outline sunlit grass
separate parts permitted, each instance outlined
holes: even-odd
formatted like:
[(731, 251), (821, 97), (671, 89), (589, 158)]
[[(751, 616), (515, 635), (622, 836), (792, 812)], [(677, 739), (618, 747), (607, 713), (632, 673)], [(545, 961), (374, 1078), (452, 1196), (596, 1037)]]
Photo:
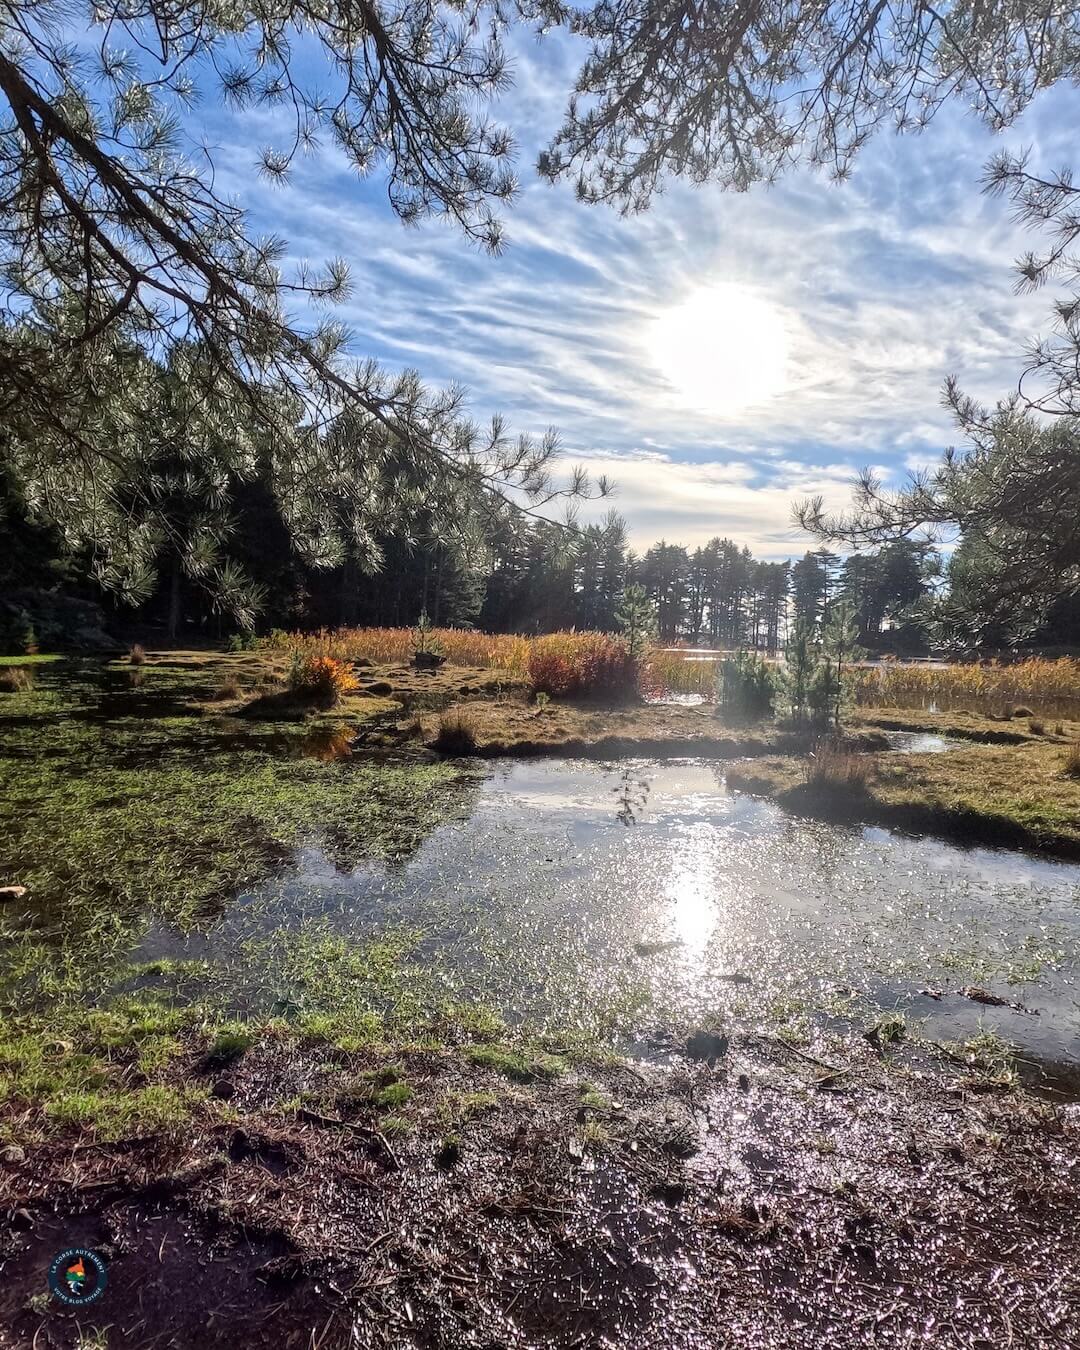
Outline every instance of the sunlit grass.
[(857, 702), (878, 707), (960, 709), (1009, 715), (1018, 707), (1047, 715), (1080, 717), (1080, 659), (1067, 657), (1054, 660), (1034, 657), (1007, 664), (995, 662), (945, 665), (940, 667), (884, 662), (876, 667), (859, 667), (853, 674)]

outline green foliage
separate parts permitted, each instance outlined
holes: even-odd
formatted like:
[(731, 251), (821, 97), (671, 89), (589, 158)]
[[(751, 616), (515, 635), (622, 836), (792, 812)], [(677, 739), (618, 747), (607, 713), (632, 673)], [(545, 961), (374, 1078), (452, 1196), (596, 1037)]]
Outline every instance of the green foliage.
[(406, 1083), (402, 1081), (397, 1081), (387, 1085), (376, 1092), (373, 1098), (373, 1104), (381, 1110), (400, 1107), (408, 1103), (413, 1094), (412, 1088)]
[(739, 651), (735, 655), (720, 662), (717, 677), (717, 699), (721, 714), (731, 722), (754, 721), (772, 717), (778, 682), (774, 670), (764, 658), (751, 652)]
[(858, 643), (858, 630), (855, 611), (850, 601), (845, 599), (834, 605), (825, 624), (822, 647), (822, 665), (816, 677), (824, 688), (828, 718), (839, 728), (844, 714), (854, 704), (854, 683), (846, 667), (866, 655)]
[(424, 654), (440, 654), (441, 646), (437, 638), (432, 635), (433, 626), (426, 610), (422, 610), (413, 633), (414, 648), (417, 653)]
[(641, 663), (656, 632), (656, 609), (644, 587), (638, 584), (632, 584), (626, 587), (616, 613), (616, 622), (626, 638), (631, 656), (636, 662)]

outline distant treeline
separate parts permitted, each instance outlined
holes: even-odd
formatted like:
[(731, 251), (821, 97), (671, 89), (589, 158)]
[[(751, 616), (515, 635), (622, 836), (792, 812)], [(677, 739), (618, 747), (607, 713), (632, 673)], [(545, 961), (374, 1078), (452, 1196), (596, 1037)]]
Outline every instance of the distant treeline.
[[(253, 579), (260, 599), (255, 630), (411, 625), (425, 612), (433, 624), (532, 634), (567, 628), (616, 631), (626, 589), (639, 585), (653, 604), (658, 641), (771, 650), (782, 648), (798, 623), (820, 631), (837, 601), (849, 601), (856, 617), (859, 644), (873, 652), (918, 653), (931, 646), (935, 597), (948, 591), (949, 563), (928, 545), (907, 540), (845, 558), (819, 548), (793, 563), (757, 560), (747, 548), (720, 536), (694, 549), (662, 540), (640, 555), (628, 547), (626, 523), (612, 511), (601, 524), (572, 528), (505, 512), (481, 535), (417, 538), (388, 533), (377, 540), (382, 565), (373, 573), (348, 556), (337, 566), (314, 566), (299, 553), (271, 495), (245, 483), (234, 488), (227, 555)], [(226, 637), (236, 625), (213, 608), (211, 595), (178, 566), (163, 565), (152, 593), (137, 608), (123, 603), (91, 581), (91, 559), (69, 554), (50, 531), (32, 523), (10, 492), (0, 524), (8, 545), (0, 553), (0, 643), (19, 650), (28, 635), (45, 646), (71, 641), (73, 631), (93, 631), (92, 604), (104, 609), (103, 626), (118, 634), (145, 626), (171, 637)], [(1080, 644), (1080, 604), (1074, 596), (1057, 604), (1036, 640), (1047, 648)]]

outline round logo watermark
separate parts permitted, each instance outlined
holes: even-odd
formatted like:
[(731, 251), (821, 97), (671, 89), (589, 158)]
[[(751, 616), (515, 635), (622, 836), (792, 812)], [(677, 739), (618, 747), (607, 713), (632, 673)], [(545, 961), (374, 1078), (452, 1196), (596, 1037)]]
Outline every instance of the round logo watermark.
[(66, 1305), (80, 1306), (93, 1302), (103, 1293), (107, 1280), (106, 1265), (100, 1256), (90, 1249), (78, 1248), (69, 1248), (57, 1254), (50, 1266), (48, 1273), (48, 1283), (52, 1294)]

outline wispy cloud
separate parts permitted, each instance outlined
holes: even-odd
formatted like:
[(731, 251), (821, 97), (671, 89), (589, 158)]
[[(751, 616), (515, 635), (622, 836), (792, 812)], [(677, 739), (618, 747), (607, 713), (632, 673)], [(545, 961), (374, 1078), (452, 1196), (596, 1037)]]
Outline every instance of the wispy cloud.
[[(531, 175), (531, 160), (558, 123), (574, 57), (574, 44), (563, 39), (550, 46), (520, 41), (515, 54), (516, 83), (501, 112), (522, 133), (522, 193), (507, 217), (509, 247), (501, 257), (480, 256), (445, 224), (406, 230), (394, 219), (376, 181), (358, 185), (340, 159), (327, 151), (301, 164), (289, 190), (251, 184), (250, 165), (269, 128), (250, 124), (250, 144), (224, 119), (213, 128), (224, 145), (223, 176), (244, 185), (257, 220), (288, 238), (295, 258), (342, 254), (352, 265), (356, 292), (343, 310), (358, 354), (373, 354), (392, 367), (416, 366), (431, 382), (467, 385), (477, 417), (504, 411), (517, 428), (536, 432), (557, 424), (569, 456), (587, 456), (620, 483), (619, 505), (639, 545), (663, 534), (690, 543), (726, 531), (770, 557), (804, 548), (788, 524), (791, 498), (814, 489), (839, 502), (855, 469), (870, 460), (898, 479), (909, 465), (930, 463), (954, 437), (939, 392), (948, 373), (979, 398), (995, 399), (1015, 385), (1026, 340), (1047, 325), (1047, 297), (1015, 295), (1010, 261), (1025, 245), (1003, 202), (979, 193), (982, 164), (998, 144), (1034, 146), (1044, 160), (1067, 155), (1080, 93), (1062, 88), (1042, 95), (1018, 126), (997, 141), (959, 108), (947, 108), (921, 137), (879, 138), (861, 155), (850, 183), (837, 187), (807, 172), (739, 196), (675, 183), (646, 214), (628, 219), (577, 203), (569, 185), (550, 187)], [(734, 283), (781, 315), (790, 345), (785, 386), (768, 399), (702, 411), (663, 377), (648, 343), (658, 315), (716, 283)]]

